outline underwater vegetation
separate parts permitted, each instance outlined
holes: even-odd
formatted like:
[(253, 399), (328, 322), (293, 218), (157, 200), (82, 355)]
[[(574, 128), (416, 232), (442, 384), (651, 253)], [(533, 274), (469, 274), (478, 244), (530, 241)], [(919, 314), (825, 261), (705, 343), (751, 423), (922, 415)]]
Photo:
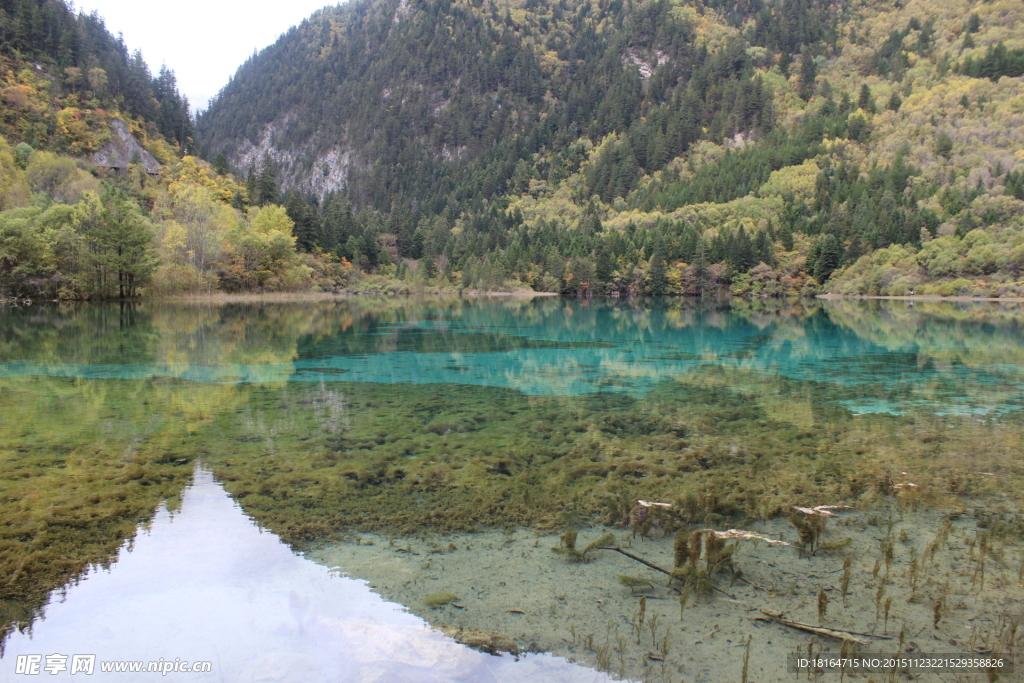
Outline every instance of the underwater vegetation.
[(430, 594), (423, 598), (423, 603), (429, 607), (437, 608), (451, 603), (458, 599), (458, 596), (450, 592), (443, 591)]
[(554, 552), (564, 556), (571, 561), (582, 562), (588, 561), (588, 554), (602, 547), (614, 543), (614, 535), (610, 533), (604, 534), (589, 543), (581, 549), (576, 547), (577, 537), (577, 531), (574, 529), (567, 529), (560, 537), (560, 545), (550, 549)]
[(174, 510), (181, 490), (191, 480), (193, 455), (186, 455), (178, 447), (188, 436), (187, 426), (177, 420), (182, 414), (166, 404), (167, 414), (154, 420), (146, 404), (160, 396), (165, 402), (175, 391), (170, 382), (156, 381), (143, 385), (58, 378), (13, 378), (0, 381), (0, 560), (0, 637), (12, 626), (28, 626), (50, 591), (72, 581), (91, 565), (108, 565), (124, 542), (133, 537), (139, 524), (149, 521), (161, 501)]
[[(689, 533), (675, 551), (676, 586), (699, 594), (730, 574), (735, 540), (692, 530), (725, 529), (831, 503), (867, 512), (878, 508), (959, 510), (1000, 533), (1020, 533), (1014, 513), (1024, 498), (1024, 423), (1014, 349), (1001, 359), (997, 347), (1019, 331), (1019, 310), (960, 308), (928, 315), (889, 308), (824, 307), (817, 303), (742, 303), (736, 307), (563, 302), (382, 301), (376, 302), (41, 308), (0, 314), (0, 572), (0, 623), (26, 625), (48, 596), (91, 565), (107, 563), (163, 500), (173, 507), (197, 460), (211, 469), (249, 516), (300, 551), (349, 538), (354, 531), (401, 535), (517, 527), (564, 530), (567, 518), (621, 526), (634, 544), (685, 528)], [(593, 391), (539, 394), (515, 387), (512, 369), (502, 385), (459, 383), (476, 354), (545, 354), (580, 373), (606, 372), (607, 385)], [(346, 381), (335, 361), (370, 356), (386, 367), (391, 352), (421, 356), (449, 355), (444, 383)], [(807, 557), (844, 553), (843, 538), (822, 539), (825, 517), (796, 515), (795, 529)], [(612, 540), (563, 536), (555, 551), (570, 561), (587, 561)], [(638, 362), (623, 361), (606, 339), (628, 338)], [(951, 395), (991, 411), (942, 411)], [(967, 373), (973, 341), (980, 340), (986, 361)], [(852, 409), (868, 400), (900, 411)], [(838, 594), (827, 596), (826, 615), (835, 612)], [(1004, 508), (972, 504), (997, 496)], [(977, 584), (989, 579), (982, 561)]]

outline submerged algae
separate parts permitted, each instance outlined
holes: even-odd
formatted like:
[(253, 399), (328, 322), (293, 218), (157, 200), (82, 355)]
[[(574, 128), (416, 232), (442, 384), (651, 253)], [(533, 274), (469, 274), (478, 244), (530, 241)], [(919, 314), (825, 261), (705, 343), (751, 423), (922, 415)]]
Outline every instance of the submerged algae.
[(45, 601), (49, 592), (77, 578), (89, 565), (108, 565), (126, 539), (132, 538), (139, 523), (149, 521), (161, 501), (173, 508), (191, 475), (190, 458), (177, 450), (177, 442), (188, 434), (169, 415), (157, 416), (147, 404), (162, 389), (121, 383), (57, 379), (4, 379), (0, 392), (0, 496), (0, 577), (0, 637), (12, 626), (26, 627)]
[[(65, 371), (67, 361), (143, 379), (23, 378), (12, 365), (0, 383), (0, 401), (10, 417), (0, 430), (0, 517), (11, 524), (0, 545), (0, 563), (15, 577), (4, 595), (5, 622), (26, 620), (46, 596), (90, 563), (105, 561), (163, 499), (174, 500), (196, 459), (211, 469), (250, 516), (300, 550), (364, 531), (406, 534), (516, 526), (563, 527), (570, 519), (624, 523), (636, 498), (672, 502), (674, 513), (664, 524), (715, 526), (729, 520), (770, 518), (792, 507), (845, 502), (867, 510), (891, 500), (907, 510), (922, 504), (963, 507), (963, 497), (1004, 496), (1011, 506), (1024, 498), (1020, 389), (1002, 375), (964, 374), (939, 354), (898, 348), (885, 351), (838, 328), (816, 304), (727, 310), (543, 303), (388, 304), (379, 312), (344, 303), (140, 309), (117, 315), (64, 311), (55, 322), (39, 315), (0, 321), (3, 356)], [(570, 395), (534, 394), (510, 370), (477, 376), (499, 384), (399, 383), (343, 381), (327, 350), (344, 356), (375, 355), (372, 362), (386, 366), (392, 352), (435, 355), (446, 349), (448, 368), (481, 367), (474, 354), (559, 352), (543, 364), (514, 366), (540, 377), (573, 354), (586, 352), (588, 365), (562, 365), (616, 387)], [(901, 405), (897, 414), (854, 412), (845, 403), (866, 398)], [(925, 405), (975, 401), (1001, 411), (943, 414)], [(685, 365), (657, 363), (659, 354), (678, 356)], [(522, 342), (527, 326), (538, 339)], [(311, 382), (319, 365), (327, 378)], [(677, 339), (673, 330), (697, 330)]]

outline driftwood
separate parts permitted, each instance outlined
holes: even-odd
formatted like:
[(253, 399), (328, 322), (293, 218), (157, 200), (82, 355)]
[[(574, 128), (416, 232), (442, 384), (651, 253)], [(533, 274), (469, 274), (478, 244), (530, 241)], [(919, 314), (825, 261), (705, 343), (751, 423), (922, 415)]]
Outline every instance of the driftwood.
[[(609, 550), (618, 552), (657, 571), (661, 572), (671, 577), (671, 572), (644, 559), (615, 546), (599, 546), (597, 550)], [(735, 596), (717, 587), (712, 585), (712, 589), (736, 601), (736, 596)]]
[(610, 546), (599, 546), (597, 550), (609, 550), (618, 552), (657, 571), (671, 576), (671, 572), (652, 563), (644, 559), (626, 551), (618, 547)]
[(858, 636), (866, 636), (879, 639), (891, 640), (893, 637), (885, 636), (881, 636), (859, 632), (846, 631), (821, 627), (794, 621), (783, 618), (783, 613), (771, 612), (761, 609), (760, 611), (774, 622), (796, 629), (827, 636), (841, 640), (853, 642), (864, 645), (870, 645), (871, 641)]

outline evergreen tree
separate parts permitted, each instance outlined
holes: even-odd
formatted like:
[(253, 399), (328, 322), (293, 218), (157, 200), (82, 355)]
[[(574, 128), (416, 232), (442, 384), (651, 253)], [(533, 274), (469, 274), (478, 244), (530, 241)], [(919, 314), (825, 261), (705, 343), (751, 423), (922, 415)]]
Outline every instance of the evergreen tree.
[(819, 283), (824, 283), (839, 266), (840, 264), (842, 253), (838, 242), (834, 236), (830, 234), (826, 234), (819, 241), (819, 246), (817, 256), (814, 263), (813, 274)]
[(649, 266), (649, 280), (652, 294), (656, 296), (660, 296), (665, 294), (667, 287), (667, 283), (665, 257), (665, 244), (660, 231), (656, 236), (652, 255)]
[(871, 113), (875, 113), (875, 105), (871, 90), (865, 82), (860, 89), (858, 99), (858, 108)]
[(810, 100), (814, 92), (817, 69), (814, 59), (809, 50), (805, 50), (801, 62), (800, 81), (799, 96), (806, 101)]

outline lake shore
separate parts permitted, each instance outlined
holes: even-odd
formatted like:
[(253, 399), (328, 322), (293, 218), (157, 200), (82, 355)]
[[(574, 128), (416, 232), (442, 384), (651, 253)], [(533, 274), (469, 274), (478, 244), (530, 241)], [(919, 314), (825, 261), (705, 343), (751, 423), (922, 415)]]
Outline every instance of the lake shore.
[(222, 293), (197, 294), (147, 297), (144, 301), (152, 301), (176, 303), (274, 303), (309, 301), (335, 301), (372, 298), (421, 297), (502, 298), (527, 299), (539, 297), (557, 297), (558, 293), (539, 292), (524, 290), (518, 290), (510, 292), (477, 290), (452, 291), (436, 289), (425, 290), (398, 295), (379, 293), (367, 293), (347, 292), (335, 293), (313, 292)]
[(814, 298), (829, 300), (883, 300), (906, 301), (939, 301), (962, 302), (1011, 302), (1015, 303), (1024, 302), (1024, 297), (986, 297), (922, 295), (906, 296), (885, 296), (851, 295), (819, 294)]

